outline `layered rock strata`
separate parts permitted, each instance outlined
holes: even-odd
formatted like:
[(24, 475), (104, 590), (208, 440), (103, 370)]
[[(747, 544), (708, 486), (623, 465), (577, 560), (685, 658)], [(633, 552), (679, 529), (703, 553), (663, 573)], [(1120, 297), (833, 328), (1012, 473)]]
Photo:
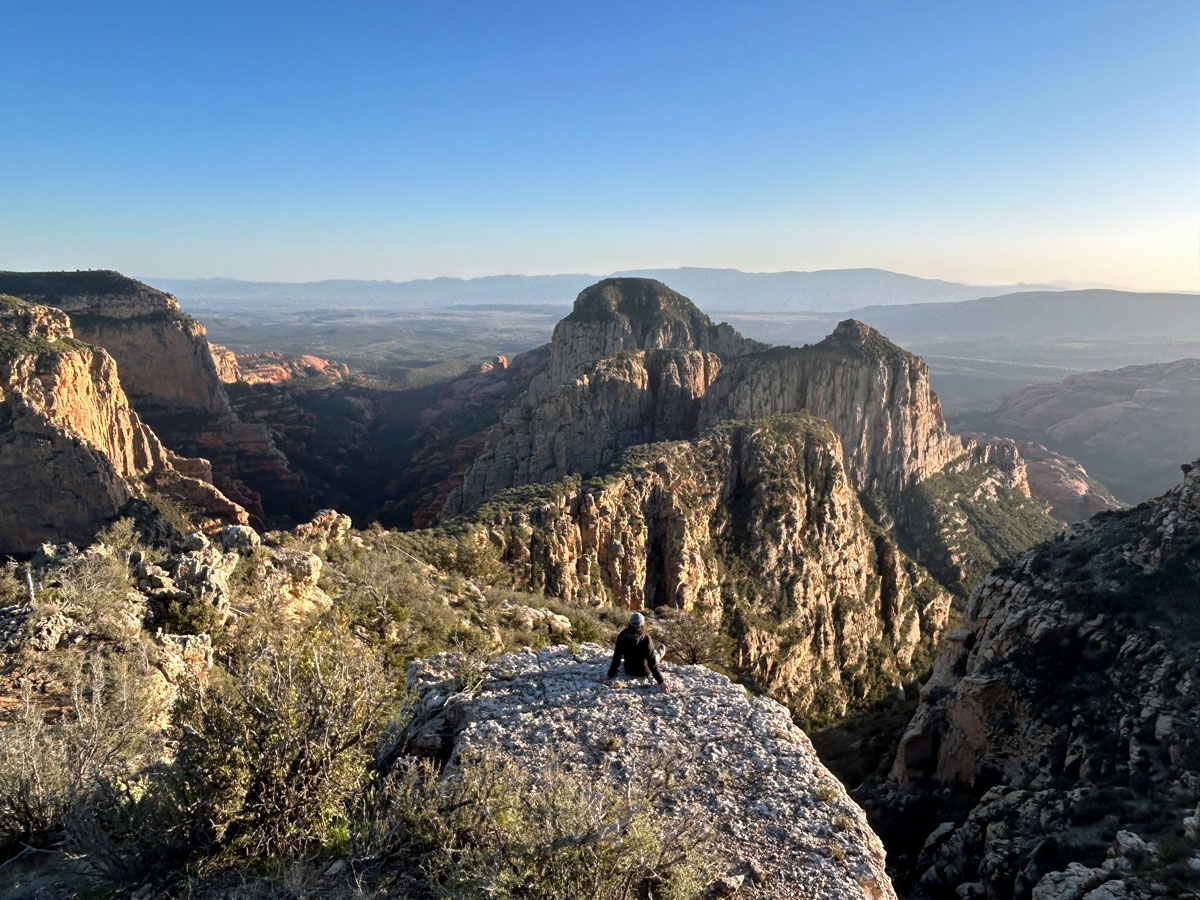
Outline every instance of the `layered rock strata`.
[(862, 511), (854, 487), (844, 470), (838, 439), (825, 424), (802, 414), (716, 427), (696, 441), (641, 446), (628, 451), (600, 477), (501, 493), (477, 512), (473, 533), (497, 547), (521, 586), (576, 601), (606, 601), (634, 609), (666, 606), (707, 615), (737, 637), (739, 664), (804, 718), (839, 715), (851, 706), (914, 675), (945, 623), (950, 599), (926, 573), (905, 557)]
[(609, 465), (627, 448), (652, 442), (694, 439), (714, 424), (803, 411), (828, 422), (839, 439), (844, 470), (856, 492), (881, 498), (876, 505), (894, 525), (907, 552), (926, 544), (928, 563), (945, 585), (958, 585), (966, 575), (962, 562), (982, 545), (985, 566), (1016, 548), (1006, 541), (1004, 527), (980, 536), (970, 518), (971, 547), (962, 547), (960, 510), (912, 495), (922, 484), (948, 473), (972, 472), (971, 496), (960, 502), (958, 481), (944, 479), (938, 499), (955, 506), (989, 504), (1005, 508), (1022, 538), (1052, 534), (1053, 523), (1030, 497), (1024, 462), (1011, 441), (975, 441), (948, 433), (924, 363), (863, 324), (849, 319), (821, 343), (801, 348), (768, 348), (708, 319), (685, 298), (651, 279), (606, 279), (579, 295), (574, 312), (558, 325), (543, 368), (473, 446), (484, 446), (444, 505), (443, 518), (466, 513), (507, 487), (549, 483), (570, 475), (587, 477)]
[(289, 470), (286, 457), (278, 450), (269, 431), (261, 424), (242, 422), (233, 414), (202, 324), (181, 312), (176, 298), (113, 271), (29, 273), (0, 272), (0, 290), (31, 302), (61, 309), (69, 315), (78, 338), (103, 348), (119, 363), (122, 388), (139, 414), (173, 449), (184, 454), (211, 459), (216, 485), (258, 519), (263, 517), (262, 496), (286, 495), (301, 487), (300, 480)]
[(144, 496), (149, 483), (168, 493), (197, 505), (200, 511), (229, 521), (245, 521), (245, 511), (193, 474), (204, 462), (183, 460), (166, 451), (152, 430), (132, 410), (119, 382), (116, 362), (104, 351), (77, 340), (65, 313), (0, 295), (0, 508), (0, 553), (29, 553), (44, 541), (87, 541), (134, 498)]
[(652, 279), (618, 279), (603, 280), (580, 294), (571, 315), (556, 325), (545, 370), (530, 380), (527, 392), (505, 413), (487, 449), (470, 465), (462, 483), (446, 500), (445, 515), (465, 512), (500, 490), (518, 485), (549, 482), (573, 473), (590, 473), (612, 461), (621, 450), (638, 444), (694, 436), (700, 401), (725, 360), (765, 346), (743, 338), (727, 324), (716, 325), (687, 299)]
[(842, 441), (846, 471), (858, 490), (897, 494), (912, 483), (942, 470), (968, 448), (962, 439), (947, 432), (938, 399), (930, 388), (927, 367), (920, 359), (894, 346), (875, 330), (855, 320), (845, 320), (822, 342), (801, 348), (782, 347), (741, 359), (726, 368), (705, 397), (701, 425), (732, 419), (746, 419), (802, 410), (829, 422)]
[(417, 713), (408, 735), (407, 750), (464, 757), (475, 751), (498, 753), (535, 776), (552, 764), (621, 787), (668, 758), (674, 784), (680, 785), (654, 813), (665, 821), (713, 821), (717, 826), (710, 852), (723, 874), (712, 887), (759, 898), (875, 900), (895, 897), (885, 873), (882, 846), (838, 781), (821, 765), (806, 735), (792, 723), (785, 708), (771, 700), (752, 697), (720, 675), (698, 666), (666, 667), (676, 692), (664, 696), (648, 685), (619, 680), (607, 686), (596, 682), (606, 669), (610, 653), (595, 644), (583, 644), (574, 653), (562, 646), (510, 654), (493, 660), (476, 691), (454, 694), (454, 681), (442, 658), (412, 665), (408, 682), (417, 699)]
[(73, 273), (0, 273), (0, 290), (37, 304), (54, 307), (68, 314), (78, 338), (103, 348), (120, 364), (123, 389), (148, 422), (178, 413), (221, 420), (232, 415), (200, 323), (182, 313), (175, 298), (114, 272), (92, 271)]
[(928, 802), (927, 785), (946, 785), (979, 797), (965, 818), (948, 820), (907, 863), (916, 882), (912, 897), (997, 896), (1078, 897), (1112, 879), (1114, 867), (1102, 865), (1113, 833), (1121, 826), (1146, 847), (1121, 875), (1121, 892), (1104, 897), (1194, 896), (1200, 888), (1200, 843), (1181, 826), (1200, 801), (1200, 664), (1200, 461), (1186, 467), (1184, 483), (1158, 500), (1130, 510), (1103, 514), (1072, 528), (994, 572), (970, 596), (965, 627), (955, 630), (922, 691), (922, 702), (899, 747), (892, 774), (901, 788), (880, 811), (881, 816), (897, 816), (906, 806)]

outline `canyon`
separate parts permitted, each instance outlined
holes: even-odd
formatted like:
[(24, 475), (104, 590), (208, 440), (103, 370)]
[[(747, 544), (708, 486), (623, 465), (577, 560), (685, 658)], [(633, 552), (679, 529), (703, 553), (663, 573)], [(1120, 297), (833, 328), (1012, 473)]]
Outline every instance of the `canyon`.
[[(1053, 533), (1055, 524), (1030, 492), (1024, 463), (1013, 441), (966, 438), (949, 433), (923, 363), (862, 323), (847, 319), (822, 342), (800, 348), (768, 347), (715, 324), (688, 300), (660, 283), (644, 279), (609, 279), (582, 292), (571, 315), (560, 323), (527, 388), (494, 414), (494, 423), (459, 442), (477, 455), (460, 480), (447, 480), (443, 518), (468, 513), (495, 494), (513, 486), (549, 483), (569, 474), (587, 476), (601, 471), (629, 447), (660, 441), (692, 440), (717, 423), (803, 412), (828, 422), (837, 438), (841, 463), (852, 486), (905, 552), (915, 556), (947, 587), (964, 594), (970, 579), (1003, 557)], [(1004, 527), (980, 528), (977, 505), (989, 508)], [(513, 366), (529, 365), (519, 356)]]
[[(999, 426), (956, 435), (948, 426), (924, 362), (854, 318), (805, 347), (771, 347), (714, 322), (683, 295), (649, 278), (613, 278), (584, 289), (545, 347), (471, 364), (464, 374), (418, 389), (401, 389), (319, 356), (220, 347), (165, 294), (113, 273), (0, 273), (23, 297), (0, 296), (0, 552), (24, 557), (28, 586), (2, 570), (0, 684), (35, 683), (41, 666), (58, 669), (44, 703), (68, 703), (60, 656), (117, 658), (130, 639), (142, 642), (155, 688), (155, 729), (171, 728), (171, 704), (208, 678), (259, 615), (281, 631), (349, 628), (352, 639), (409, 662), (416, 716), (398, 744), (447, 765), (497, 740), (537, 771), (554, 772), (550, 748), (603, 775), (606, 741), (646, 760), (665, 742), (701, 747), (714, 733), (732, 732), (717, 782), (700, 749), (688, 772), (710, 786), (678, 802), (732, 815), (718, 838), (724, 870), (709, 887), (754, 896), (833, 896), (980, 897), (1090, 900), (1190, 895), (1199, 859), (1195, 599), (1200, 578), (1200, 461), (1184, 466), (1184, 481), (1158, 499), (1127, 509), (1074, 459)], [(671, 700), (588, 684), (607, 637), (632, 609), (645, 611), (681, 689)], [(880, 843), (797, 727), (836, 729), (876, 717), (866, 736), (846, 751), (867, 778), (851, 792), (888, 849), (886, 875)], [(73, 595), (67, 579), (108, 566), (122, 589), (117, 626)], [(1051, 411), (1071, 404), (1034, 391), (1003, 408)], [(683, 660), (685, 634), (700, 634), (710, 671)], [(1067, 386), (1109, 398), (1116, 389), (1100, 376)], [(149, 545), (124, 550), (123, 516)], [(887, 746), (887, 764), (872, 773), (871, 754)], [(1186, 385), (1190, 370), (1180, 365), (1164, 377)], [(375, 523), (420, 526), (388, 533)]]
[(924, 669), (947, 619), (951, 596), (866, 516), (841, 462), (840, 444), (826, 424), (801, 413), (719, 426), (694, 441), (645, 445), (628, 450), (602, 476), (538, 486), (534, 501), (521, 489), (499, 494), (479, 510), (467, 532), (482, 545), (496, 548), (517, 586), (574, 602), (614, 604), (627, 609), (674, 609), (705, 618), (736, 638), (735, 665), (789, 706), (802, 721), (827, 721), (899, 687)]

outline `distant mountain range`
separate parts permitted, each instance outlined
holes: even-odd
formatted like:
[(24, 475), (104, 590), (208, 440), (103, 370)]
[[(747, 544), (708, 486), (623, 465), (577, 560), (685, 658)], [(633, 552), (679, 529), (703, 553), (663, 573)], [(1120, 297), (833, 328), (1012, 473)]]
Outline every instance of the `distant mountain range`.
[(1200, 339), (1200, 295), (1177, 293), (1144, 293), (1092, 289), (1068, 291), (1028, 291), (987, 297), (956, 303), (923, 303), (907, 305), (901, 308), (874, 306), (855, 311), (855, 315), (897, 340), (985, 338), (990, 335), (1002, 335), (1008, 340), (1118, 340)]
[(934, 376), (934, 385), (949, 410), (988, 407), (1020, 385), (1059, 379), (1074, 373), (1200, 356), (1200, 295), (1176, 293), (1139, 293), (1111, 290), (1052, 291), (1029, 291), (957, 302), (875, 305), (835, 312), (716, 311), (716, 318), (726, 319), (745, 336), (773, 343), (801, 345), (818, 341), (831, 331), (839, 320), (850, 317), (868, 324), (902, 346), (924, 357)]
[(1021, 291), (1058, 290), (1054, 285), (1011, 284), (1001, 285), (974, 285), (922, 278), (873, 268), (820, 270), (808, 272), (747, 273), (734, 269), (679, 268), (640, 270), (616, 273), (620, 275), (652, 278), (662, 281), (702, 306), (716, 310), (727, 310), (843, 312), (866, 306), (888, 306), (921, 303), (954, 302)]
[(876, 304), (836, 311), (810, 311), (757, 316), (758, 311), (725, 311), (730, 323), (749, 336), (778, 343), (809, 343), (824, 337), (840, 318), (853, 317), (870, 325), (902, 345), (924, 345), (940, 341), (979, 341), (1003, 344), (1043, 343), (1062, 341), (1200, 341), (1200, 295), (1179, 293), (1140, 293), (1112, 290), (1091, 289), (1087, 290), (1028, 291), (950, 302)]
[[(803, 272), (747, 273), (735, 269), (681, 268), (626, 271), (614, 275), (656, 278), (706, 308), (724, 310), (841, 312), (865, 306), (961, 301), (1025, 290), (1057, 290), (1052, 285), (971, 285), (917, 277), (876, 269), (850, 269)], [(290, 302), (299, 305), (337, 303), (361, 306), (424, 307), (456, 304), (569, 305), (580, 291), (603, 276), (587, 274), (534, 275), (497, 275), (470, 279), (440, 278), (398, 282), (382, 281), (336, 280), (297, 283), (241, 281), (221, 278), (203, 279), (144, 278), (149, 283), (178, 297), (182, 301), (207, 300)]]
[[(947, 410), (987, 408), (1020, 385), (1059, 379), (1073, 373), (1200, 356), (1200, 294), (1135, 292), (1039, 285), (970, 285), (915, 277), (876, 269), (827, 270), (812, 272), (748, 273), (730, 269), (681, 268), (644, 270), (620, 274), (656, 278), (752, 338), (775, 344), (801, 345), (822, 340), (840, 320), (853, 317), (873, 327), (897, 343), (926, 357)], [(252, 282), (223, 279), (147, 279), (156, 286), (177, 295), (185, 309), (207, 322), (219, 339), (245, 349), (286, 346), (295, 352), (317, 349), (326, 356), (369, 368), (388, 355), (377, 344), (403, 334), (421, 337), (400, 355), (423, 360), (475, 353), (518, 352), (546, 341), (555, 321), (596, 277), (585, 273), (542, 276), (503, 275), (471, 279), (445, 278), (397, 283), (384, 281)], [(483, 352), (467, 338), (491, 340)]]

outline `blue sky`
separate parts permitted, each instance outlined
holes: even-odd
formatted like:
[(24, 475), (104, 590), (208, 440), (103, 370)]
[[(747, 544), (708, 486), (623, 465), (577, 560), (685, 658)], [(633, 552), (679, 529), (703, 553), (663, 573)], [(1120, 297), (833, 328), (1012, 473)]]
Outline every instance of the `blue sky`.
[(291, 280), (558, 272), (691, 265), (767, 270), (877, 266), (920, 275), (978, 282), (1063, 280), (1147, 288), (1200, 289), (1200, 5), (1195, 0), (1126, 2), (550, 3), (22, 3), (0, 0), (0, 107), (7, 132), (0, 144), (0, 268), (117, 268), (134, 274)]

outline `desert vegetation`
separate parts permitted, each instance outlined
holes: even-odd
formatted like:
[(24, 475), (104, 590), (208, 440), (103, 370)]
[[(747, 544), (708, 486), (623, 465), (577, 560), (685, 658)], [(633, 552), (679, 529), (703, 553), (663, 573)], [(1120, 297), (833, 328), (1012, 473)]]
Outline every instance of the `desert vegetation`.
[[(646, 766), (637, 783), (619, 791), (553, 766), (534, 775), (493, 756), (451, 760), (406, 754), (403, 731), (413, 711), (405, 687), (405, 667), (414, 658), (450, 651), (459, 690), (471, 691), (484, 659), (512, 648), (608, 636), (624, 621), (620, 611), (569, 607), (504, 587), (495, 555), (449, 535), (414, 537), (375, 529), (321, 546), (276, 533), (268, 546), (245, 547), (228, 577), (228, 613), (193, 598), (162, 599), (157, 572), (172, 570), (169, 548), (147, 546), (125, 519), (83, 553), (68, 548), (0, 571), (5, 649), (0, 666), (6, 701), (0, 708), (0, 889), (16, 890), (52, 868), (59, 888), (103, 897), (147, 883), (157, 890), (223, 897), (236, 880), (248, 896), (545, 897), (638, 897), (695, 897), (706, 886), (700, 831), (660, 823), (651, 809), (674, 789), (666, 763)], [(333, 603), (297, 606), (276, 576), (282, 561), (309, 552), (322, 560), (320, 587)], [(201, 664), (188, 669), (166, 658), (179, 648), (200, 647)]]

